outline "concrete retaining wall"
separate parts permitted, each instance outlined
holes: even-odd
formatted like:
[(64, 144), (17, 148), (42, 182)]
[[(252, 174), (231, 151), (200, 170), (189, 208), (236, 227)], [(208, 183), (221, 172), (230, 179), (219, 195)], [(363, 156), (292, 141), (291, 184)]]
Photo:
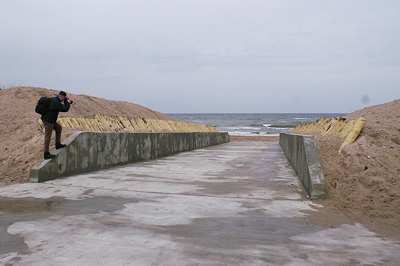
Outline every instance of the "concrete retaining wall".
[(30, 171), (30, 178), (31, 182), (42, 182), (60, 177), (98, 170), (114, 166), (140, 161), (153, 159), (181, 152), (229, 142), (229, 133), (209, 132), (179, 133), (110, 133), (88, 132), (77, 132), (64, 142), (68, 146), (55, 152), (56, 156), (55, 159), (45, 160), (33, 167)]
[(315, 144), (314, 137), (312, 136), (290, 134), (280, 133), (280, 145), (287, 157), (308, 194), (311, 199), (316, 199), (325, 198), (325, 184), (317, 148)]

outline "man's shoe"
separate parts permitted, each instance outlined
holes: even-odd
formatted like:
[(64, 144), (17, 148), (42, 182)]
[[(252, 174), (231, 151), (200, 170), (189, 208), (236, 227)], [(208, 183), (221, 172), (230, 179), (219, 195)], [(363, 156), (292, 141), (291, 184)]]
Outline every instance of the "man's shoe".
[(57, 148), (55, 149), (60, 149), (65, 147), (67, 146), (60, 143), (56, 143), (55, 147)]
[(44, 151), (44, 158), (45, 160), (54, 158), (56, 156), (49, 153), (51, 152), (46, 151), (45, 153)]

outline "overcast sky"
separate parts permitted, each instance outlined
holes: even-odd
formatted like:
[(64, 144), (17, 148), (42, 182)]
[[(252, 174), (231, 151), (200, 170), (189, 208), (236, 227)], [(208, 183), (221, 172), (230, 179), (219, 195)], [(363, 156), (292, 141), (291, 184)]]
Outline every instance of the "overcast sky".
[(400, 98), (400, 0), (378, 0), (374, 1), (280, 0), (117, 0), (0, 0), (0, 86), (19, 85), (36, 86), (116, 100), (134, 102), (165, 113), (216, 112), (344, 112), (390, 101)]

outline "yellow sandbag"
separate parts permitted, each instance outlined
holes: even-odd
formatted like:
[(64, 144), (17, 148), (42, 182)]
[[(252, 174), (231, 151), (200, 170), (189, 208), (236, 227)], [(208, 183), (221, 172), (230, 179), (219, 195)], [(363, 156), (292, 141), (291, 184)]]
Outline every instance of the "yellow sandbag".
[(347, 136), (345, 140), (341, 146), (339, 150), (339, 153), (341, 153), (342, 149), (346, 146), (351, 144), (356, 140), (367, 121), (367, 120), (361, 117), (355, 121), (355, 122), (354, 126), (352, 130)]
[[(174, 121), (153, 119), (133, 118), (118, 116), (110, 116), (101, 114), (97, 114), (92, 118), (75, 118), (63, 117), (58, 119), (58, 122), (62, 127), (74, 129), (81, 129), (86, 131), (105, 132), (182, 132), (218, 132), (218, 129), (206, 126), (205, 124), (188, 123), (180, 121)], [(38, 118), (38, 122), (44, 132), (44, 126), (41, 120)]]

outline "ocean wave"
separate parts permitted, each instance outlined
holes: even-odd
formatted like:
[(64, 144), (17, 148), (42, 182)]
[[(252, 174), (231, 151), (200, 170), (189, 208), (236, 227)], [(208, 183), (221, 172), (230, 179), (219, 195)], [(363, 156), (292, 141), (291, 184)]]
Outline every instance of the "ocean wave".
[(258, 127), (224, 127), (225, 129), (240, 130), (259, 130), (262, 128), (260, 127), (256, 128)]
[(269, 126), (270, 128), (281, 129), (295, 128), (297, 126), (295, 125), (286, 125), (274, 124)]
[(252, 132), (235, 131), (228, 131), (229, 136), (230, 135), (241, 136), (258, 136), (255, 134), (250, 133)]
[(261, 127), (264, 125), (262, 124), (251, 124), (248, 126), (253, 127)]
[(238, 136), (279, 136), (279, 134), (275, 133), (258, 133), (258, 134), (254, 132), (250, 132), (234, 131), (229, 131), (228, 133), (229, 135)]
[(264, 127), (270, 127), (272, 125), (270, 124), (263, 124)]

